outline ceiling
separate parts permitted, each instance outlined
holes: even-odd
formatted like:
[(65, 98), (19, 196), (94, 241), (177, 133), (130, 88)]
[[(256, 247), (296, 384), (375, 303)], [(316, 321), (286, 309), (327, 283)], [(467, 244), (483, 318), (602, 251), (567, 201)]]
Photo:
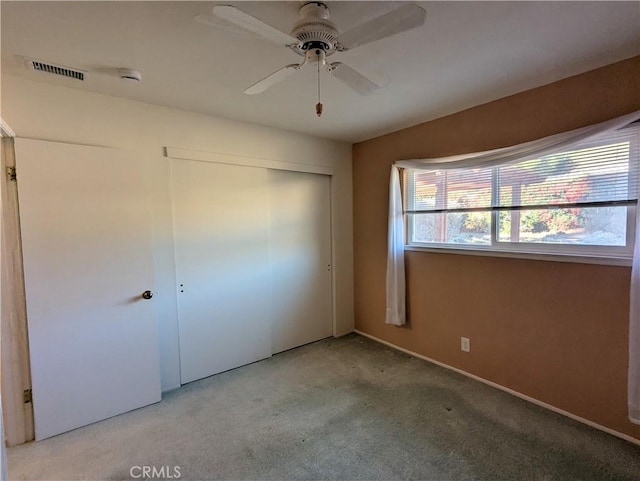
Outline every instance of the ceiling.
[[(315, 68), (304, 69), (259, 95), (245, 96), (242, 90), (277, 69), (301, 59), (292, 52), (228, 25), (208, 26), (193, 21), (196, 15), (210, 13), (215, 2), (13, 2), (1, 1), (2, 73), (29, 79), (300, 132), (339, 141), (356, 142), (526, 90), (640, 54), (640, 2), (417, 2), (428, 11), (424, 26), (331, 57), (331, 61), (343, 61), (385, 87), (368, 96), (359, 95), (325, 73), (321, 79), (324, 114), (320, 119), (314, 114), (317, 92)], [(328, 1), (334, 22), (341, 32), (400, 6), (404, 2)], [(227, 2), (288, 33), (296, 19), (300, 2)], [(84, 83), (26, 69), (23, 56), (89, 71)], [(116, 69), (125, 67), (141, 70), (144, 78), (139, 84), (119, 80)]]

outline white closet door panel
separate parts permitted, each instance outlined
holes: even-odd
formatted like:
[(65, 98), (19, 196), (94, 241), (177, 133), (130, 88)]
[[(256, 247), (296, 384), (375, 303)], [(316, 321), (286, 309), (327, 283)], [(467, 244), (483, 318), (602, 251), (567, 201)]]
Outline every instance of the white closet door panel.
[(270, 331), (271, 326), (269, 290), (268, 203), (266, 169), (258, 168), (172, 159), (172, 191), (174, 206), (174, 226), (180, 338), (181, 380), (183, 384), (268, 357), (271, 353)]
[(125, 152), (109, 149), (40, 141), (17, 139), (16, 153), (27, 306), (36, 439), (42, 439), (161, 400), (157, 331), (152, 300), (142, 300), (141, 293), (153, 289), (153, 278), (147, 181), (148, 161)]
[(329, 176), (273, 170), (269, 174), (269, 184), (271, 215), (270, 220), (270, 255), (273, 316), (272, 341), (272, 351), (276, 353), (331, 336), (332, 332), (332, 283), (331, 264), (330, 181)]

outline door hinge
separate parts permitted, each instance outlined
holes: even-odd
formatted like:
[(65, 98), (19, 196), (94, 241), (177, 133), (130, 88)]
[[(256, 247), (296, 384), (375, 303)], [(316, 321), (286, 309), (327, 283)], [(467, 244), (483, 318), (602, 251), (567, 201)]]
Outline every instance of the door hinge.
[(25, 404), (33, 402), (32, 401), (32, 389), (27, 389), (23, 391), (23, 401)]
[(7, 167), (6, 169), (7, 179), (10, 181), (16, 182), (17, 178), (16, 168), (14, 167)]

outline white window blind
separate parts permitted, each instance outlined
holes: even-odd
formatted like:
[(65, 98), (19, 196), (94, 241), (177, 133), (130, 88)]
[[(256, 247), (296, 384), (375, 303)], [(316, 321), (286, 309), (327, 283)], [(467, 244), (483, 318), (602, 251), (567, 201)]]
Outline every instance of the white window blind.
[(407, 219), (408, 244), (452, 244), (476, 246), (506, 246), (512, 243), (605, 246), (630, 246), (632, 239), (629, 219), (638, 198), (638, 174), (640, 163), (640, 125), (632, 125), (626, 128), (601, 135), (562, 151), (534, 159), (523, 159), (493, 168), (468, 168), (435, 170), (405, 169), (404, 184), (404, 208)]

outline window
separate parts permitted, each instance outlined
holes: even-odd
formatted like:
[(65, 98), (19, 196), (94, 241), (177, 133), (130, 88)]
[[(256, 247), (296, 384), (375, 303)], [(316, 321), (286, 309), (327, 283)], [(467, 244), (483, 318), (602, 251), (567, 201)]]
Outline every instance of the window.
[(513, 251), (538, 253), (622, 257), (631, 256), (634, 238), (635, 212), (638, 195), (638, 172), (640, 168), (640, 125), (631, 126), (576, 145), (569, 150), (534, 159), (527, 159), (494, 168), (434, 170), (404, 169), (404, 205), (407, 229), (407, 244), (411, 246), (439, 247)]

